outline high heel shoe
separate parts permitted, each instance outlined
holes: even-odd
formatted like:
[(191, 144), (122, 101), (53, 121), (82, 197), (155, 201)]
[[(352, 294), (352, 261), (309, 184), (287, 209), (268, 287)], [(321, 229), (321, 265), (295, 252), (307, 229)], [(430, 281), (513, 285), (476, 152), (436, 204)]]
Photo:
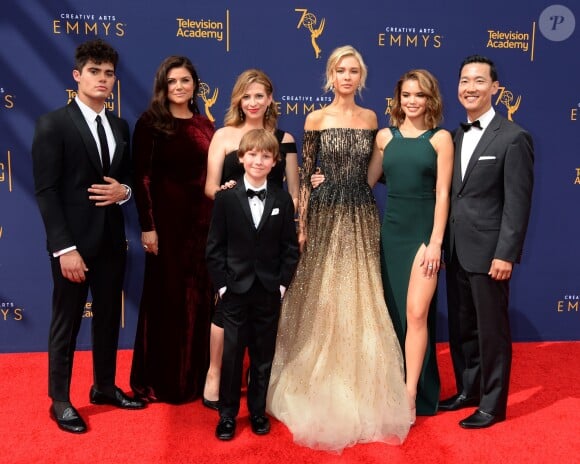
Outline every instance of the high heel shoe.
[(209, 400), (204, 397), (202, 397), (202, 402), (203, 406), (207, 407), (207, 408), (215, 410), (219, 410), (219, 400)]

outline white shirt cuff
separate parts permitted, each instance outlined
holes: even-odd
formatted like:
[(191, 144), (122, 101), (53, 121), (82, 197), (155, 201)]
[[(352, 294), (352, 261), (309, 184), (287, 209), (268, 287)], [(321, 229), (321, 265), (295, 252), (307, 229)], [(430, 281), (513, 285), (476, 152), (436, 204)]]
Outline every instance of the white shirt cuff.
[(53, 257), (59, 257), (64, 254), (68, 253), (70, 251), (76, 250), (77, 248), (76, 246), (72, 246), (67, 248), (66, 248), (53, 253)]

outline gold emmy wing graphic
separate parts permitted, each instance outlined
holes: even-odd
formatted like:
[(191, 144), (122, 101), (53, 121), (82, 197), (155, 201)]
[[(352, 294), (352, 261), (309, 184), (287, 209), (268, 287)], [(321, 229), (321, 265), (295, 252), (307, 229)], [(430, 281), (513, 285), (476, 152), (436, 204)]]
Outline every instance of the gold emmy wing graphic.
[(325, 26), (325, 18), (322, 18), (320, 22), (316, 28), (316, 25), (318, 21), (315, 15), (311, 13), (306, 9), (294, 9), (298, 12), (302, 12), (302, 15), (298, 23), (297, 28), (298, 30), (302, 25), (310, 31), (311, 39), (311, 43), (315, 53), (315, 58), (317, 59), (320, 57), (321, 49), (317, 44), (316, 39), (321, 36)]
[(496, 106), (501, 102), (505, 106), (507, 110), (507, 116), (509, 121), (513, 121), (513, 115), (518, 109), (521, 102), (521, 95), (517, 97), (517, 98), (514, 104), (512, 104), (514, 97), (511, 91), (508, 90), (504, 87), (499, 87), (500, 91), (499, 95), (496, 101)]
[(201, 82), (199, 86), (198, 92), (198, 96), (204, 101), (204, 107), (205, 113), (208, 118), (211, 122), (215, 122), (215, 119), (211, 113), (210, 108), (214, 105), (217, 100), (219, 92), (219, 89), (214, 89), (212, 97), (208, 99), (208, 95), (212, 91), (207, 83)]

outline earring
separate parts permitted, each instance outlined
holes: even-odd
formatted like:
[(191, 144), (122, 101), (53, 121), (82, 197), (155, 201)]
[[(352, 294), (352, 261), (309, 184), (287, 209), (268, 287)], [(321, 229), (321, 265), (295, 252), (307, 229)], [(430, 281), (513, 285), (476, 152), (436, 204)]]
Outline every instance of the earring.
[(360, 83), (357, 88), (357, 89), (359, 93), (362, 89), (362, 85)]
[(264, 118), (267, 120), (268, 118), (269, 120), (270, 114), (270, 107), (268, 106), (265, 112)]
[(194, 97), (193, 94), (190, 100), (190, 105), (193, 105), (194, 103)]
[(245, 117), (245, 116), (241, 108), (239, 108), (239, 117), (241, 121), (244, 121)]

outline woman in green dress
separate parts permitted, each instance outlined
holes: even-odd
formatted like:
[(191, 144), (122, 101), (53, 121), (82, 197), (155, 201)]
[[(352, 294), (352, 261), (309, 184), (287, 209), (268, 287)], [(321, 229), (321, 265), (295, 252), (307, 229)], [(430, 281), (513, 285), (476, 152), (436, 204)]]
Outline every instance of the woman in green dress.
[(381, 267), (386, 303), (405, 357), (406, 386), (411, 411), (420, 415), (434, 415), (437, 410), (440, 386), (435, 347), (436, 293), (438, 272), (440, 268), (442, 242), (448, 216), (450, 187), (453, 163), (453, 142), (449, 132), (438, 127), (442, 117), (442, 101), (437, 80), (429, 71), (419, 69), (407, 72), (399, 80), (395, 88), (390, 127), (378, 131), (374, 152), (369, 168), (368, 180), (372, 187), (384, 172), (388, 193), (381, 231)]

